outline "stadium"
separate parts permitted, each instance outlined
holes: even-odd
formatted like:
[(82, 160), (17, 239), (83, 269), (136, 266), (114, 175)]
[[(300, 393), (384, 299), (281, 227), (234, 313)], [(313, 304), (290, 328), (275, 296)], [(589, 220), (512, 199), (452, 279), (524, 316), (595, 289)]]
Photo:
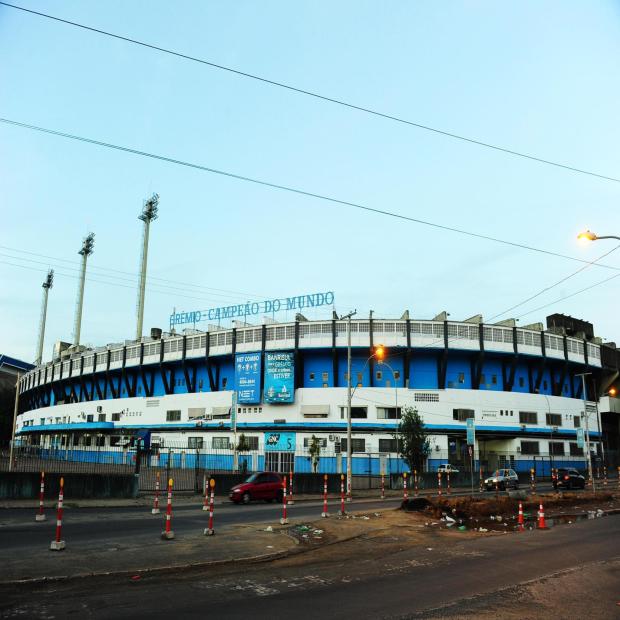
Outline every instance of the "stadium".
[[(404, 406), (418, 409), (431, 436), (426, 468), (431, 472), (444, 462), (463, 469), (509, 466), (523, 473), (533, 467), (543, 476), (553, 466), (585, 466), (583, 430), (587, 423), (593, 461), (607, 450), (607, 462), (617, 459), (618, 413), (612, 385), (617, 381), (620, 356), (614, 344), (604, 344), (595, 336), (592, 324), (562, 315), (547, 316), (547, 323), (517, 327), (514, 321), (486, 325), (480, 316), (454, 322), (443, 312), (432, 320), (410, 319), (407, 312), (399, 319), (369, 318), (309, 320), (297, 313), (295, 321), (279, 323), (265, 318), (260, 326), (239, 321), (229, 328), (210, 326), (208, 331), (152, 329), (149, 337), (95, 348), (56, 347), (54, 359), (27, 372), (20, 381), (16, 440), (22, 445), (72, 460), (89, 460), (94, 452), (127, 463), (138, 445), (160, 466), (168, 458), (177, 466), (231, 470), (241, 463), (247, 470), (311, 471), (309, 448), (315, 436), (320, 447), (320, 472), (345, 471), (349, 335), (351, 356), (352, 474), (363, 475), (401, 472), (406, 466), (398, 455), (395, 431)], [(466, 436), (467, 420), (474, 418), (476, 446), (470, 456)], [(385, 359), (378, 359), (377, 346), (382, 345)], [(235, 450), (242, 433), (246, 444)]]

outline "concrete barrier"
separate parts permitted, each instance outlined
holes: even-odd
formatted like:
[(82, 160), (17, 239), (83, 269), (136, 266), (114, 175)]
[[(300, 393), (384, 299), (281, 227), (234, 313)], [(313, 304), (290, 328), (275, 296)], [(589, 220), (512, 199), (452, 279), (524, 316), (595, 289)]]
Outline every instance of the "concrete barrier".
[[(138, 476), (130, 475), (89, 474), (70, 473), (64, 476), (64, 493), (68, 502), (74, 499), (135, 498), (138, 494)], [(0, 472), (0, 499), (37, 499), (40, 491), (40, 472)], [(59, 493), (61, 474), (53, 473), (45, 473), (45, 499), (56, 499)]]

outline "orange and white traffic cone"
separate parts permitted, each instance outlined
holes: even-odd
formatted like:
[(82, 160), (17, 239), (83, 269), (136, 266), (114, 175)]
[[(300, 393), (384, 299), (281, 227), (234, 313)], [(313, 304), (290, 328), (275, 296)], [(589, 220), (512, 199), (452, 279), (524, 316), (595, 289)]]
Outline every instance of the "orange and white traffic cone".
[(538, 519), (538, 523), (537, 525), (538, 529), (548, 529), (546, 525), (545, 519), (544, 508), (542, 502), (539, 505)]

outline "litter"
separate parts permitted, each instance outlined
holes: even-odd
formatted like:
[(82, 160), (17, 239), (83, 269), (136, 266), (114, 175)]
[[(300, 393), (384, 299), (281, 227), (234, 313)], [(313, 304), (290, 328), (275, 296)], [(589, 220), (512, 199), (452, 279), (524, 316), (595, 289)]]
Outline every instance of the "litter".
[(264, 531), (269, 532), (273, 532), (273, 530), (272, 526), (268, 526)]
[(481, 527), (477, 530), (480, 532), (488, 532), (489, 530), (485, 528)]

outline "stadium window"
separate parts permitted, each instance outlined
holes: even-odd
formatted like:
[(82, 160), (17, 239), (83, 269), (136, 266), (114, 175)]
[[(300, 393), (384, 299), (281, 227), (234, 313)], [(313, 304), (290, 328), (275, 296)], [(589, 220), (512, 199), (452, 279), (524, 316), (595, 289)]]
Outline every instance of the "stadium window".
[[(86, 419), (87, 422), (90, 423), (94, 422), (94, 415), (92, 414), (87, 414)], [(64, 423), (64, 418), (63, 421)]]
[[(365, 439), (358, 439), (352, 438), (352, 453), (361, 453), (365, 452)], [(341, 452), (347, 452), (347, 439), (342, 437), (341, 442)]]
[(40, 425), (45, 425), (45, 418), (43, 417), (44, 418), (40, 418)]
[(395, 407), (377, 407), (377, 419), (401, 419), (401, 408), (396, 409)]
[(497, 385), (497, 375), (492, 375), (491, 378), (491, 382), (493, 385)]
[(577, 443), (570, 442), (569, 446), (570, 456), (583, 456), (583, 448), (580, 448)]
[(398, 439), (379, 439), (379, 452), (392, 453), (399, 453)]
[(74, 435), (73, 438), (73, 446), (75, 446), (79, 445), (79, 441), (80, 437), (79, 435)]
[(581, 420), (580, 416), (573, 416), (574, 424), (574, 428), (580, 428), (581, 426)]
[(462, 422), (475, 417), (475, 411), (470, 409), (453, 409), (453, 419)]
[(555, 456), (561, 456), (565, 454), (564, 442), (549, 442), (550, 454), (551, 454)]
[(458, 382), (462, 384), (465, 382), (465, 376), (462, 372), (458, 374)]
[(92, 442), (92, 437), (89, 435), (85, 435), (84, 438), (84, 446), (88, 447), (91, 446)]
[(376, 371), (376, 378), (377, 380), (381, 380), (382, 378), (382, 371)]
[(230, 449), (229, 437), (212, 437), (212, 449)]
[(112, 421), (120, 421), (120, 413), (112, 413)]
[(559, 414), (555, 414), (547, 413), (546, 416), (546, 424), (550, 426), (561, 426), (562, 424), (562, 416)]
[(166, 421), (169, 422), (176, 421), (180, 421), (181, 419), (181, 411), (179, 410), (170, 410), (166, 412)]
[[(367, 418), (367, 406), (351, 406), (351, 419), (357, 418), (358, 419), (363, 418)], [(347, 407), (341, 407), (341, 418), (346, 420), (347, 414)]]
[[(327, 372), (323, 372), (322, 375), (322, 380), (324, 384), (328, 382), (329, 380), (329, 373)], [(324, 386), (325, 388), (325, 385)]]
[(201, 449), (203, 448), (204, 440), (202, 437), (189, 437), (188, 440), (188, 449)]
[(227, 377), (224, 377), (222, 380), (222, 388), (226, 388), (227, 382)]
[(394, 373), (394, 379), (396, 380), (400, 379), (400, 372), (399, 370), (395, 370)]
[(258, 449), (258, 436), (246, 436), (245, 438), (248, 446), (249, 450), (253, 451), (257, 451)]
[[(315, 438), (321, 448), (326, 448), (327, 446), (327, 439), (325, 438)], [(309, 448), (312, 442), (312, 438), (306, 437), (305, 437), (303, 441), (304, 448)]]
[(105, 436), (103, 435), (98, 435), (96, 438), (96, 446), (99, 447), (104, 447), (105, 445)]
[(362, 387), (362, 372), (358, 372), (357, 375), (357, 387)]
[(105, 422), (106, 420), (106, 414), (104, 414), (100, 413), (99, 415), (98, 413), (98, 421), (101, 422)]
[(519, 387), (524, 387), (524, 379), (523, 377), (519, 377)]
[(520, 424), (538, 424), (537, 417), (537, 412), (521, 411), (519, 413), (519, 420)]
[(539, 441), (521, 441), (521, 454), (528, 455), (539, 455)]
[(315, 379), (315, 374), (316, 373), (313, 372), (309, 373), (309, 379), (310, 381), (314, 381)]

